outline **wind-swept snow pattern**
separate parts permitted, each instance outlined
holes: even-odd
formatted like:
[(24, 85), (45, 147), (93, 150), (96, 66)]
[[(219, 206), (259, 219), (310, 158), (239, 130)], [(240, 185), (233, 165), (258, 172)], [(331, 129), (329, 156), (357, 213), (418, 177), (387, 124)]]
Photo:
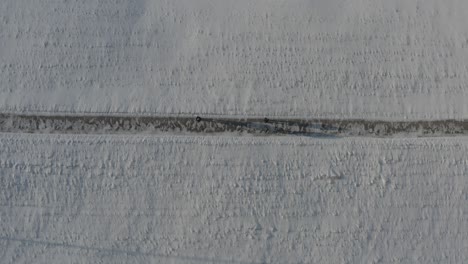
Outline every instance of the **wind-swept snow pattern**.
[(426, 120), (463, 119), (468, 117), (468, 1), (464, 0), (261, 0), (82, 0), (78, 1), (34, 0), (1, 0), (0, 5), (0, 112), (41, 111), (147, 113), (160, 115), (179, 114), (190, 115), (194, 113), (233, 116), (273, 116), (279, 118), (322, 118), (345, 119)]
[(468, 203), (467, 166), (468, 140), (464, 138), (438, 139), (329, 139), (274, 137), (225, 137), (119, 136), (2, 134), (0, 138), (0, 263), (7, 263), (313, 263), (466, 263), (468, 259)]
[(468, 263), (468, 0), (36, 0), (0, 0), (0, 263), (182, 263), (273, 263)]

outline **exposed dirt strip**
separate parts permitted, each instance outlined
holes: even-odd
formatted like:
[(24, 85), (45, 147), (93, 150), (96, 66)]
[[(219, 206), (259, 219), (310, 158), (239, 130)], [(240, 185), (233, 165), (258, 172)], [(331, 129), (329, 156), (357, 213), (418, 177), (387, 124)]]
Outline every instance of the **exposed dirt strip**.
[(242, 119), (191, 117), (106, 116), (100, 115), (93, 116), (87, 115), (58, 115), (54, 116), (46, 115), (30, 115), (0, 114), (0, 132), (23, 133), (79, 134), (159, 134), (163, 133), (178, 134), (218, 134), (267, 136), (272, 135), (294, 135), (320, 137), (347, 137), (351, 136), (374, 137), (424, 137), (447, 136), (468, 135), (468, 120), (411, 121), (348, 120), (328, 119), (312, 119), (308, 120), (296, 119), (267, 119), (250, 118)]

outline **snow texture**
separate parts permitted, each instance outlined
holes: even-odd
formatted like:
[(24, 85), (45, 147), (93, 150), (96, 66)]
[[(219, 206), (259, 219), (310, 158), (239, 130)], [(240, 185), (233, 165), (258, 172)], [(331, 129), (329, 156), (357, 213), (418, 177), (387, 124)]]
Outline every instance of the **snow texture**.
[(468, 238), (467, 139), (347, 139), (337, 140), (302, 138), (201, 137), (29, 135), (0, 134), (0, 263), (347, 263), (468, 263)]
[[(458, 263), (468, 263), (468, 137), (411, 139), (276, 137), (226, 136), (21, 134), (38, 122), (19, 123), (17, 134), (0, 132), (0, 263)], [(93, 0), (0, 0), (0, 115), (14, 113), (55, 116), (67, 113), (109, 116), (144, 116), (193, 118), (197, 115), (224, 118), (304, 118), (407, 120), (468, 119), (468, 0)], [(39, 123), (39, 129), (50, 124), (60, 129), (62, 123)]]
[(0, 112), (121, 112), (160, 115), (192, 113), (233, 116), (264, 116), (385, 119), (431, 119), (468, 118), (468, 78), (468, 1), (464, 0), (254, 0), (78, 0), (1, 0), (0, 5)]

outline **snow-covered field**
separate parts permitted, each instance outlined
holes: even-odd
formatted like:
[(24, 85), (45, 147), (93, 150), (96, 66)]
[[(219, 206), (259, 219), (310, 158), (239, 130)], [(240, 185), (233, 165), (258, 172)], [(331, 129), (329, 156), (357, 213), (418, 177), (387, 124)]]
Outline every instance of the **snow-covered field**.
[(109, 112), (144, 112), (150, 114), (194, 114), (307, 117), (393, 119), (427, 119), (466, 118), (468, 114), (468, 25), (468, 1), (464, 0), (259, 0), (91, 0), (69, 1), (47, 0), (1, 0), (0, 5), (0, 110), (14, 112), (24, 111)]
[[(394, 120), (468, 119), (468, 0), (41, 0), (0, 0), (0, 126), (0, 138), (0, 263), (468, 263), (468, 137), (443, 138), (455, 129), (442, 120), (440, 131), (428, 125), (423, 128), (440, 138), (408, 138), (417, 134)], [(263, 118), (287, 118), (308, 119), (318, 118), (359, 119), (366, 132), (362, 138), (335, 138), (301, 137), (291, 132), (282, 136), (256, 137), (241, 133), (204, 134), (199, 128), (224, 125), (233, 131), (269, 128), (286, 121), (266, 122)], [(149, 114), (157, 121), (177, 117), (171, 129), (137, 129), (156, 135), (136, 135), (130, 130), (121, 131), (130, 123), (117, 121), (123, 113), (132, 121)], [(398, 139), (367, 138), (382, 131), (365, 128), (369, 119), (389, 120), (401, 132)], [(114, 135), (75, 135), (95, 126), (94, 134), (110, 128)], [(225, 120), (240, 117), (260, 117), (259, 121), (238, 123)], [(219, 117), (216, 122), (196, 122), (195, 115)], [(174, 131), (191, 130), (180, 123), (196, 127), (191, 135), (175, 135)], [(3, 118), (9, 113), (24, 114), (28, 117)]]
[(468, 259), (468, 198), (466, 181), (468, 157), (468, 141), (464, 139), (378, 140), (374, 139), (352, 139), (332, 140), (305, 138), (196, 137), (88, 136), (60, 136), (3, 134), (0, 138), (0, 201), (0, 263), (295, 263), (466, 263)]

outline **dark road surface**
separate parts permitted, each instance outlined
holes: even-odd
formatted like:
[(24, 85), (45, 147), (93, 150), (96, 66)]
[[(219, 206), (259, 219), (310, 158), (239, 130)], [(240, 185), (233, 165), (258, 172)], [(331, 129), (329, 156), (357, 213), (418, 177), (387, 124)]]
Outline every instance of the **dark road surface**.
[(250, 118), (242, 119), (191, 117), (163, 117), (113, 116), (65, 115), (61, 116), (0, 114), (0, 132), (21, 133), (66, 134), (159, 134), (163, 133), (174, 134), (196, 134), (213, 135), (220, 134), (266, 136), (270, 135), (283, 136), (290, 135), (320, 137), (347, 137), (351, 136), (370, 137), (431, 137), (468, 135), (468, 120), (410, 121), (349, 120), (329, 119), (312, 119), (308, 120), (294, 119)]

